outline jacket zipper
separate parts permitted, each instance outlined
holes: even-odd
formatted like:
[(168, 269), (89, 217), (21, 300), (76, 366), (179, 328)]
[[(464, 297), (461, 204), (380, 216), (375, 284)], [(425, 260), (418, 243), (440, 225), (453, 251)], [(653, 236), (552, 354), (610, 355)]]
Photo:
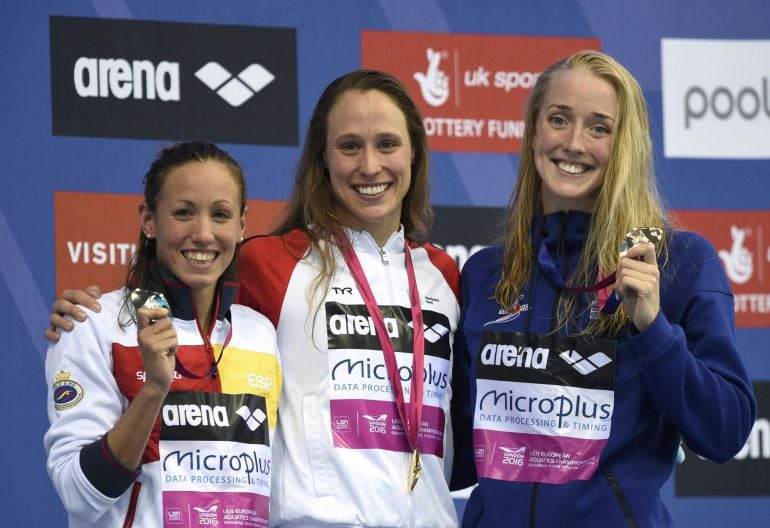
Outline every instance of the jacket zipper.
[(605, 472), (605, 477), (608, 483), (611, 488), (616, 499), (623, 512), (627, 525), (631, 528), (639, 528), (631, 516), (631, 513), (625, 500), (619, 485), (617, 481), (610, 470)]
[[(557, 247), (557, 254), (561, 253), (565, 254), (565, 261), (562, 270), (562, 277), (566, 275), (569, 269), (570, 260), (566, 250), (567, 245), (566, 240), (566, 234), (569, 217), (569, 213), (566, 213), (561, 220), (560, 235)], [(536, 514), (539, 490), (539, 483), (532, 483), (532, 492), (530, 501), (529, 518), (529, 528), (536, 528)], [(550, 331), (555, 331), (554, 324), (557, 319), (558, 313), (558, 306), (564, 291), (560, 290), (555, 299), (552, 309)], [(529, 309), (533, 311), (534, 298), (534, 287)], [(536, 276), (533, 279), (537, 285)]]

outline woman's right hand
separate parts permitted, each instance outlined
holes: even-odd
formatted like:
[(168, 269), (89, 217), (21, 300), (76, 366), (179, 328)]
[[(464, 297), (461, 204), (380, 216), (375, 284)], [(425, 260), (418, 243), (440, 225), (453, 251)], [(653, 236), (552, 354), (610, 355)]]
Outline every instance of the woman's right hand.
[(74, 322), (65, 316), (70, 315), (74, 320), (82, 322), (87, 318), (86, 313), (76, 305), (82, 305), (96, 312), (100, 311), (100, 305), (96, 300), (102, 295), (99, 287), (95, 285), (91, 285), (82, 290), (65, 290), (62, 294), (62, 298), (58, 299), (53, 305), (50, 317), (50, 325), (46, 330), (45, 335), (46, 339), (54, 343), (58, 342), (60, 337), (60, 330), (71, 331), (74, 327)]
[(139, 308), (136, 313), (137, 323), (137, 340), (141, 351), (145, 372), (145, 386), (153, 385), (163, 391), (167, 392), (172, 382), (175, 368), (175, 358), (177, 347), (177, 333), (168, 315), (168, 310), (164, 308)]

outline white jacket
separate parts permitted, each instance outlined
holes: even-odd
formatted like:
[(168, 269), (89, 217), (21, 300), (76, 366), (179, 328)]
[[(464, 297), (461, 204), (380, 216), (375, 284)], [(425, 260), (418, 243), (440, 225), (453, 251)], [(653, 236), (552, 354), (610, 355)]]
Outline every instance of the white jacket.
[[(386, 372), (382, 352), (363, 301), (340, 253), (336, 252), (336, 272), (323, 299), (312, 299), (309, 309), (308, 295), (319, 268), (319, 255), (309, 250), (308, 236), (297, 230), (283, 237), (256, 237), (243, 245), (240, 263), (241, 285), (237, 302), (251, 306), (268, 316), (276, 326), (286, 382), (281, 396), (279, 421), (273, 453), (274, 469), (270, 524), (283, 526), (456, 527), (456, 510), (447, 485), (451, 471), (452, 450), (449, 402), (451, 397), (451, 346), (459, 315), (457, 266), (452, 258), (431, 245), (410, 244), (426, 327), (425, 393), (421, 447), (422, 475), (411, 494), (407, 488), (411, 457), (406, 442), (389, 433), (397, 413)], [(411, 360), (410, 307), (405, 263), (403, 230), (391, 236), (381, 251), (369, 233), (347, 232), (386, 320), (397, 311), (402, 314), (400, 322), (390, 321), (404, 387), (410, 387)]]
[[(73, 331), (62, 333), (60, 341), (49, 348), (46, 360), (46, 376), (49, 383), (48, 412), (51, 425), (44, 440), (48, 456), (48, 471), (68, 513), (71, 527), (123, 527), (126, 519), (133, 518), (133, 527), (160, 527), (163, 519), (161, 473), (158, 460), (158, 425), (154, 430), (144, 454), (141, 471), (134, 474), (117, 466), (114, 459), (104, 458), (101, 472), (83, 471), (81, 451), (99, 443), (104, 434), (114, 426), (143, 382), (142, 358), (136, 342), (136, 327), (132, 324), (123, 330), (117, 323), (123, 290), (116, 290), (101, 297), (101, 312), (88, 312), (88, 321), (76, 324)], [(218, 319), (208, 338), (216, 353), (226, 339), (232, 326), (232, 334), (218, 367), (217, 376), (198, 380), (175, 376), (170, 394), (180, 391), (232, 394), (253, 394), (264, 398), (271, 431), (276, 421), (277, 405), (282, 381), (274, 326), (263, 316), (248, 307), (231, 305), (229, 319)], [(189, 370), (201, 374), (211, 365), (210, 354), (201, 354), (203, 342), (196, 320), (183, 320), (175, 317), (173, 321), (178, 337), (178, 355)], [(128, 489), (116, 498), (105, 494), (105, 490), (122, 480)], [(199, 357), (204, 363), (195, 363)]]

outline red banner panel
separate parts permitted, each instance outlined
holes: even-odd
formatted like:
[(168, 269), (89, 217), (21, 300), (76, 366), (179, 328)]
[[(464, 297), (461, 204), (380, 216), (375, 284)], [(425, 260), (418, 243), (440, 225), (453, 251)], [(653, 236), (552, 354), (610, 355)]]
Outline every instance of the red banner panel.
[(582, 49), (600, 49), (600, 40), (592, 38), (570, 38), (375, 31), (361, 31), (362, 67), (388, 71), (401, 80), (411, 93), (422, 113), (431, 149), (439, 151), (465, 151), (511, 153), (519, 153), (524, 127), (523, 115), (525, 99), (543, 68)]
[(711, 241), (717, 250), (735, 296), (736, 326), (745, 328), (756, 327), (770, 327), (770, 211), (752, 211), (678, 210), (671, 214), (679, 226), (687, 230), (699, 232)]
[[(92, 284), (98, 285), (104, 291), (110, 291), (123, 285), (128, 265), (138, 242), (139, 226), (138, 207), (142, 200), (140, 195), (64, 192), (56, 192), (54, 197), (55, 221), (56, 289), (58, 295), (63, 289), (80, 288)], [(283, 211), (286, 202), (280, 201), (248, 200), (246, 236), (266, 233), (275, 226)]]

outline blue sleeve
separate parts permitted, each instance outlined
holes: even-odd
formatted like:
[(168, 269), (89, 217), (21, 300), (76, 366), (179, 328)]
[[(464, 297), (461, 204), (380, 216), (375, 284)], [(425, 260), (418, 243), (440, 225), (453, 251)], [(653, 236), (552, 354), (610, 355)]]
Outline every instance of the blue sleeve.
[(640, 333), (630, 332), (629, 339), (634, 351), (639, 355), (646, 382), (657, 403), (676, 426), (690, 449), (700, 455), (721, 463), (727, 461), (743, 447), (752, 428), (756, 414), (756, 403), (747, 373), (736, 344), (733, 296), (717, 253), (705, 239), (691, 233), (680, 233), (671, 244), (668, 265), (661, 269), (661, 311), (653, 324)]

